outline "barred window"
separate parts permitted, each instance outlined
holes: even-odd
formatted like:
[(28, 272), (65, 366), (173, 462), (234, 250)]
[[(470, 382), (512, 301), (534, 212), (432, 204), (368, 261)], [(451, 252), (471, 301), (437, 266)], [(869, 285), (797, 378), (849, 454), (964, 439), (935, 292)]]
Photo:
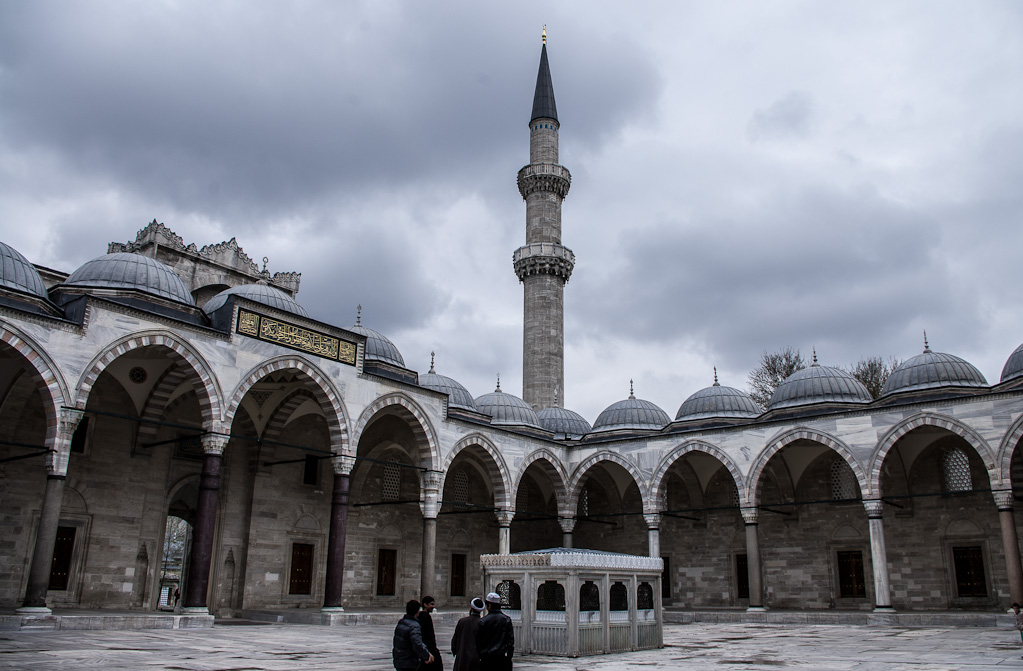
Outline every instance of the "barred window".
[(626, 585), (621, 582), (614, 582), (610, 588), (609, 609), (612, 611), (625, 611), (629, 609), (628, 600), (628, 591)]
[(660, 511), (669, 511), (668, 483), (666, 482), (661, 486), (660, 499)]
[(592, 581), (586, 581), (580, 587), (580, 596), (579, 607), (580, 611), (595, 611), (600, 610), (600, 599), (598, 586)]
[(401, 481), (401, 468), (397, 459), (392, 458), (385, 464), (382, 488), (382, 496), (384, 501), (396, 501), (400, 499)]
[(537, 610), (554, 611), (565, 611), (565, 587), (555, 580), (546, 580), (538, 587), (537, 594)]
[(454, 475), (452, 486), (453, 503), (463, 505), (469, 503), (469, 478), (467, 473), (464, 468), (457, 471)]
[(968, 457), (961, 448), (953, 448), (946, 451), (942, 456), (943, 491), (948, 492), (967, 492), (973, 489)]
[(500, 595), (502, 607), (514, 610), (521, 610), (521, 587), (516, 582), (509, 580), (505, 580), (498, 584), (495, 591)]
[(588, 488), (584, 488), (580, 494), (579, 505), (578, 507), (580, 516), (583, 517), (589, 517), (589, 501)]
[(646, 582), (641, 582), (637, 587), (637, 608), (640, 610), (654, 609), (653, 594), (653, 590), (651, 585)]
[(848, 500), (858, 498), (859, 493), (855, 475), (848, 463), (841, 459), (837, 459), (832, 462), (830, 469), (831, 495), (832, 500)]

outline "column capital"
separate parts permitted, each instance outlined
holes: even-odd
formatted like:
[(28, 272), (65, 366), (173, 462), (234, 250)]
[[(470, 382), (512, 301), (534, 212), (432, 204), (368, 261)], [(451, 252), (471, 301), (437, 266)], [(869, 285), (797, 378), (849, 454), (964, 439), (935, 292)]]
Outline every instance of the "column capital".
[(1009, 490), (994, 490), (992, 492), (998, 511), (1009, 511), (1013, 510), (1014, 504), (1014, 495), (1011, 489)]
[(758, 524), (759, 510), (757, 507), (743, 507), (739, 509), (746, 525), (754, 525)]
[(515, 510), (506, 510), (502, 509), (500, 510), (495, 510), (495, 516), (500, 527), (509, 527), (515, 515)]
[(658, 529), (660, 524), (661, 519), (661, 515), (658, 513), (644, 513), (643, 516), (649, 529)]
[(66, 436), (69, 443), (81, 420), (84, 416), (84, 411), (76, 408), (70, 408), (64, 407), (60, 409), (58, 421), (58, 431), (65, 436)]
[(355, 465), (355, 457), (353, 456), (341, 454), (331, 458), (332, 467), (335, 475), (350, 475)]
[(201, 436), (201, 442), (204, 453), (208, 455), (214, 454), (221, 457), (229, 440), (229, 436), (222, 434), (207, 433)]
[(868, 519), (882, 519), (883, 513), (883, 501), (879, 499), (867, 499), (862, 501), (868, 516)]
[(558, 521), (561, 528), (562, 532), (566, 534), (570, 534), (574, 531), (574, 527), (576, 523), (575, 517), (559, 517)]

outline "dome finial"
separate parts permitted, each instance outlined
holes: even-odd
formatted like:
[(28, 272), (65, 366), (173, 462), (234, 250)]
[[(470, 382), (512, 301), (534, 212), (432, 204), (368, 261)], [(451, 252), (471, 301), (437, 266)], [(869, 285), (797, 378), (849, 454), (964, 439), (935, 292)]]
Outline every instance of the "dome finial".
[(812, 351), (812, 362), (811, 367), (815, 367), (820, 365), (818, 363), (817, 356), (815, 346), (813, 346)]
[(926, 330), (923, 331), (924, 339), (924, 353), (931, 353), (929, 346)]
[(634, 386), (633, 381), (634, 380), (630, 379), (630, 394), (629, 398), (631, 399), (635, 399), (634, 392)]
[(501, 374), (497, 373), (497, 384), (495, 389), (495, 393), (501, 392), (500, 381), (500, 375)]
[(431, 350), (431, 362), (429, 372), (431, 374), (435, 374), (434, 364), (435, 360), (435, 352)]
[(361, 317), (362, 307), (360, 303), (357, 307), (357, 317), (356, 326), (361, 326)]
[(545, 45), (547, 40), (546, 29), (546, 24), (543, 25), (542, 36), (542, 44)]
[(713, 367), (714, 373), (714, 381), (712, 386), (720, 386), (719, 384), (717, 370), (716, 371), (716, 366)]

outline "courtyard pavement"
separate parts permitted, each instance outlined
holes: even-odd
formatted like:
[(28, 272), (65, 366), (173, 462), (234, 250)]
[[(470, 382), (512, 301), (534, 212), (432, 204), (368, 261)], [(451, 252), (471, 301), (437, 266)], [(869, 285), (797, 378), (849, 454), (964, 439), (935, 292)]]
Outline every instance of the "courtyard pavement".
[[(1023, 650), (1018, 632), (1011, 628), (951, 627), (920, 628), (867, 626), (739, 624), (706, 624), (666, 625), (664, 649), (569, 659), (530, 655), (515, 658), (516, 671), (622, 671), (633, 668), (710, 670), (739, 669), (793, 669), (875, 671), (1000, 670), (1023, 667)], [(0, 669), (75, 671), (79, 669), (129, 670), (218, 671), (391, 670), (390, 656), (391, 626), (351, 626), (331, 627), (285, 624), (218, 624), (208, 630), (74, 631), (0, 631)], [(437, 638), (443, 643), (449, 642), (454, 626), (440, 623)], [(452, 657), (444, 655), (445, 669), (452, 669)]]

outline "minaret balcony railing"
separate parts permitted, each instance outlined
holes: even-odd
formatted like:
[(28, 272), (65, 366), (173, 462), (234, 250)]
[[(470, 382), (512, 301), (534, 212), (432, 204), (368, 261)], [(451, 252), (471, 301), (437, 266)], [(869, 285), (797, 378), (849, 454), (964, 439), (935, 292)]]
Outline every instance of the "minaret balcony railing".
[(551, 243), (533, 243), (518, 248), (513, 254), (513, 266), (519, 280), (523, 281), (528, 276), (545, 274), (554, 275), (562, 278), (567, 282), (574, 268), (575, 258), (574, 254), (570, 249), (559, 244)]
[(561, 165), (549, 163), (537, 163), (524, 166), (518, 173), (517, 182), (520, 193), (524, 199), (532, 193), (541, 192), (553, 192), (563, 198), (567, 195), (571, 184), (571, 175), (568, 169)]

